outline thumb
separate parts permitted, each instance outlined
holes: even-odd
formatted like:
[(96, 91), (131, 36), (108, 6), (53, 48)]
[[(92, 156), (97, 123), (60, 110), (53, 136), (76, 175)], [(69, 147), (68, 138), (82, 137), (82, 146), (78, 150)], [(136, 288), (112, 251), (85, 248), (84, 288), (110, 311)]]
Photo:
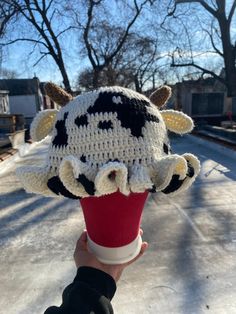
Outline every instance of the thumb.
[(88, 231), (84, 230), (77, 242), (76, 246), (76, 250), (86, 250), (87, 248), (87, 232)]

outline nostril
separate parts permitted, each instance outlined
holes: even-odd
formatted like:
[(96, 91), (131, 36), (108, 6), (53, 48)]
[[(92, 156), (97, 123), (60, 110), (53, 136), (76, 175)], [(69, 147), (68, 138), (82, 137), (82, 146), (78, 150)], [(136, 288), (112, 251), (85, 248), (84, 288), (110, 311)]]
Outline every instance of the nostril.
[(110, 121), (100, 121), (98, 124), (98, 128), (101, 129), (105, 130), (112, 129), (113, 129), (113, 126), (112, 121), (108, 120)]
[(109, 179), (113, 181), (114, 181), (116, 176), (116, 172), (114, 171), (112, 171), (108, 176)]

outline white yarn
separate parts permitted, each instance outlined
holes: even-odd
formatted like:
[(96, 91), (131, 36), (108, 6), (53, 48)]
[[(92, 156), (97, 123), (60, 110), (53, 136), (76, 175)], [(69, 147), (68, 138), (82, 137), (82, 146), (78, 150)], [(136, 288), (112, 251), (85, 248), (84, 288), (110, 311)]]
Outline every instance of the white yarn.
[[(99, 196), (112, 193), (118, 190), (127, 195), (131, 192), (142, 192), (155, 186), (157, 191), (161, 191), (167, 187), (173, 175), (178, 175), (180, 180), (184, 180), (183, 184), (174, 194), (186, 189), (192, 184), (200, 170), (200, 164), (196, 157), (190, 154), (186, 154), (182, 156), (166, 154), (163, 149), (163, 145), (169, 146), (167, 128), (182, 134), (191, 130), (193, 124), (191, 119), (184, 114), (171, 110), (168, 114), (168, 110), (162, 112), (144, 96), (131, 90), (120, 87), (104, 87), (95, 91), (83, 94), (72, 100), (55, 115), (55, 111), (41, 112), (35, 119), (31, 126), (31, 133), (34, 139), (41, 139), (48, 132), (52, 132), (52, 141), (50, 145), (45, 168), (28, 167), (18, 171), (19, 176), (28, 191), (49, 196), (57, 196), (47, 186), (48, 179), (58, 176), (66, 189), (75, 196), (82, 197), (90, 196), (84, 187), (77, 179), (80, 175), (85, 177), (94, 184), (95, 191), (94, 195)], [(125, 106), (122, 97), (150, 103), (145, 113), (156, 117), (160, 122), (146, 121), (142, 131), (142, 136), (133, 136), (131, 128), (122, 126), (116, 111), (98, 112), (90, 114), (86, 111), (93, 107), (100, 94), (105, 92), (119, 94), (123, 96), (112, 95), (112, 103), (118, 106)], [(65, 120), (66, 137), (67, 145), (55, 145), (54, 141), (58, 134), (58, 125)], [(187, 176), (188, 169), (187, 160), (194, 169), (194, 176), (191, 178)], [(74, 120), (83, 116), (87, 124), (78, 126)], [(110, 123), (113, 128), (98, 128), (99, 123)], [(139, 108), (138, 104), (133, 115), (134, 122)], [(82, 156), (86, 157), (86, 163), (79, 160)], [(47, 123), (44, 129), (45, 120)], [(115, 176), (110, 175), (114, 172)]]

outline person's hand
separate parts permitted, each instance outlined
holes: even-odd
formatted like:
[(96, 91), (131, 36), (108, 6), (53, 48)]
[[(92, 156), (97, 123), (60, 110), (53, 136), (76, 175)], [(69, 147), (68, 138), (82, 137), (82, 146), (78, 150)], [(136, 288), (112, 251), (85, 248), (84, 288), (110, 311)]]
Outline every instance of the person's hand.
[[(81, 235), (77, 242), (76, 247), (74, 253), (74, 257), (75, 263), (77, 268), (84, 266), (91, 267), (98, 269), (107, 273), (113, 277), (113, 279), (117, 282), (119, 279), (123, 271), (126, 267), (134, 262), (141, 257), (147, 248), (148, 247), (148, 243), (147, 242), (143, 242), (139, 254), (132, 260), (128, 262), (123, 264), (111, 265), (101, 263), (93, 254), (88, 251), (87, 242), (87, 233), (85, 230)], [(142, 236), (143, 232), (140, 228), (140, 233)]]

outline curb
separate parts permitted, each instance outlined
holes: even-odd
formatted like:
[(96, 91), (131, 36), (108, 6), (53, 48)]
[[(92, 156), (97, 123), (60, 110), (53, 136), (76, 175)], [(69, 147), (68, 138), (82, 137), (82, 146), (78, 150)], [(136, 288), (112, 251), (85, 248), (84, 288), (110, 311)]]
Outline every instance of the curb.
[(191, 141), (194, 141), (196, 144), (204, 146), (208, 148), (209, 149), (216, 151), (221, 154), (223, 154), (228, 157), (231, 158), (236, 158), (236, 151), (234, 150), (219, 144), (214, 142), (209, 141), (206, 139), (200, 138), (196, 136), (189, 134), (190, 135), (186, 135), (191, 138)]

